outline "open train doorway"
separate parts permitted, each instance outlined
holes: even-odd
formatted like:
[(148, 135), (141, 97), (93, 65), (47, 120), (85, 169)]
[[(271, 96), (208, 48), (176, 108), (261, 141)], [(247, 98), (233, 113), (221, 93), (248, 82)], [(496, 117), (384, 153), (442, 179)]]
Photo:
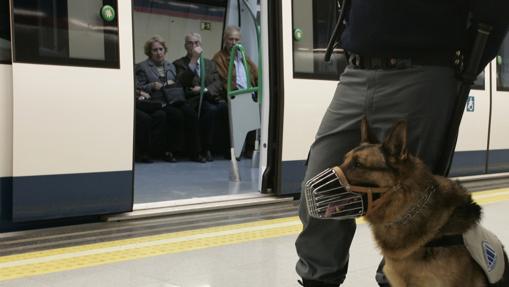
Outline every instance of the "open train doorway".
[[(232, 160), (230, 126), (225, 87), (221, 95), (209, 92), (215, 84), (209, 82), (209, 72), (216, 68), (222, 88), (226, 77), (214, 58), (224, 48), (223, 33), (226, 27), (231, 25), (240, 27), (241, 43), (245, 45), (246, 57), (251, 60), (248, 65), (258, 63), (258, 46), (254, 21), (254, 17), (241, 19), (239, 13), (252, 13), (257, 7), (247, 7), (248, 3), (222, 0), (208, 1), (193, 0), (185, 1), (133, 0), (133, 36), (135, 72), (136, 127), (134, 176), (134, 209), (149, 207), (155, 203), (196, 202), (206, 201), (211, 198), (232, 197), (247, 197), (259, 195), (260, 176), (258, 143), (261, 129), (248, 133), (245, 142)], [(160, 121), (158, 126), (156, 112), (145, 104), (139, 104), (138, 99), (154, 91), (150, 77), (165, 77), (163, 82), (169, 86), (180, 85), (184, 89), (185, 104), (193, 109), (194, 114), (187, 113), (180, 121), (172, 114), (165, 110), (161, 117), (167, 116), (164, 124)], [(165, 50), (164, 61), (173, 65), (153, 65), (156, 55), (151, 54), (160, 46)], [(227, 109), (207, 118), (206, 102), (211, 101), (213, 107), (219, 107), (218, 103), (224, 104)], [(198, 65), (191, 65), (192, 51), (199, 40), (202, 52)], [(196, 68), (196, 77), (191, 81), (180, 77), (182, 70), (189, 67)], [(176, 79), (168, 79), (167, 70), (170, 66), (176, 67), (175, 73)], [(141, 121), (147, 118), (153, 122), (149, 126), (149, 132), (143, 130), (147, 125)], [(179, 104), (172, 105), (181, 112), (186, 109)], [(161, 39), (164, 43), (159, 42), (154, 46), (154, 39)], [(193, 87), (198, 87), (198, 92), (193, 92)], [(215, 64), (215, 68), (209, 67), (211, 62)], [(168, 93), (163, 90), (162, 94), (167, 97)], [(195, 119), (196, 125), (190, 124)], [(236, 180), (234, 172), (238, 172)], [(145, 150), (139, 150), (144, 146)]]

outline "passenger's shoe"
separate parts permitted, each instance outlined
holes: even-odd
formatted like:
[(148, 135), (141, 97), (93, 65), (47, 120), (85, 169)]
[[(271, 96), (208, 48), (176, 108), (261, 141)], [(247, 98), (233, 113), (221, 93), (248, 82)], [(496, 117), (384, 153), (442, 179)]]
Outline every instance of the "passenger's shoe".
[(206, 158), (199, 154), (197, 154), (197, 155), (191, 158), (191, 160), (197, 162), (201, 163), (205, 163), (207, 162)]
[(301, 286), (306, 287), (338, 287), (341, 285), (339, 284), (331, 284), (318, 281), (308, 280), (304, 279), (301, 281), (302, 280), (298, 280), (298, 282)]
[(162, 159), (167, 162), (177, 162), (177, 161), (172, 152), (165, 152), (163, 155)]
[(138, 156), (135, 156), (135, 160), (136, 162), (145, 163), (153, 163), (153, 161), (149, 155), (147, 154), (142, 154)]
[(205, 152), (205, 156), (204, 156), (206, 160), (207, 161), (209, 162), (214, 161), (213, 155), (212, 154), (210, 150), (208, 150)]

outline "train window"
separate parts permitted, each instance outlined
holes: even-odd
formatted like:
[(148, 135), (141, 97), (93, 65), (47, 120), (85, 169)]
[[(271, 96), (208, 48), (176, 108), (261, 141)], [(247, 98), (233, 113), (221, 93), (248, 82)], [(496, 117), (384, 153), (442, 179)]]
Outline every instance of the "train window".
[(509, 91), (509, 33), (505, 38), (498, 55), (496, 59), (497, 75), (497, 90), (502, 91)]
[(304, 1), (293, 1), (292, 7), (293, 11), (293, 51), (294, 73), (294, 78), (301, 78), (324, 79), (337, 80), (345, 63), (344, 58), (339, 55), (342, 50), (336, 49), (333, 54), (330, 62), (325, 62), (324, 57), (327, 45), (339, 15), (338, 4), (337, 0), (306, 0)]
[(0, 63), (11, 63), (11, 48), (10, 25), (9, 0), (0, 0)]
[(118, 26), (117, 17), (117, 0), (18, 0), (13, 2), (13, 32), (14, 62), (63, 65), (111, 68), (119, 68)]

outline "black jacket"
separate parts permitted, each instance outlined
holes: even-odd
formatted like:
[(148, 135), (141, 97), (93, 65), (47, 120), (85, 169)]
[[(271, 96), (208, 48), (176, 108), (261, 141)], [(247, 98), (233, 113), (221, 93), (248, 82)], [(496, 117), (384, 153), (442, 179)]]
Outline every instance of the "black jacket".
[[(185, 56), (173, 62), (175, 66), (178, 80), (184, 88), (187, 97), (190, 103), (196, 105), (199, 98), (199, 94), (195, 95), (189, 90), (194, 86), (200, 86), (200, 78), (189, 68), (190, 58)], [(205, 67), (205, 86), (208, 91), (204, 94), (205, 99), (211, 102), (216, 102), (220, 100), (222, 95), (224, 95), (222, 82), (217, 71), (215, 63), (208, 59), (204, 59)]]

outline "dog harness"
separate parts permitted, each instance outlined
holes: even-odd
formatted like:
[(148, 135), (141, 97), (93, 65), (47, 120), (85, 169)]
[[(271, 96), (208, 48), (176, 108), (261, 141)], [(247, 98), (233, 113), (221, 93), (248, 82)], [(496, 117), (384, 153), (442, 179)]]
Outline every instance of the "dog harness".
[(496, 284), (503, 281), (504, 279), (507, 285), (509, 273), (507, 270), (507, 256), (503, 250), (503, 246), (499, 239), (491, 232), (479, 224), (477, 224), (461, 235), (448, 235), (432, 240), (424, 246), (428, 248), (439, 247), (445, 247), (457, 245), (464, 245), (469, 252), (471, 256), (481, 268), (485, 274), (490, 284), (489, 286), (505, 286)]

